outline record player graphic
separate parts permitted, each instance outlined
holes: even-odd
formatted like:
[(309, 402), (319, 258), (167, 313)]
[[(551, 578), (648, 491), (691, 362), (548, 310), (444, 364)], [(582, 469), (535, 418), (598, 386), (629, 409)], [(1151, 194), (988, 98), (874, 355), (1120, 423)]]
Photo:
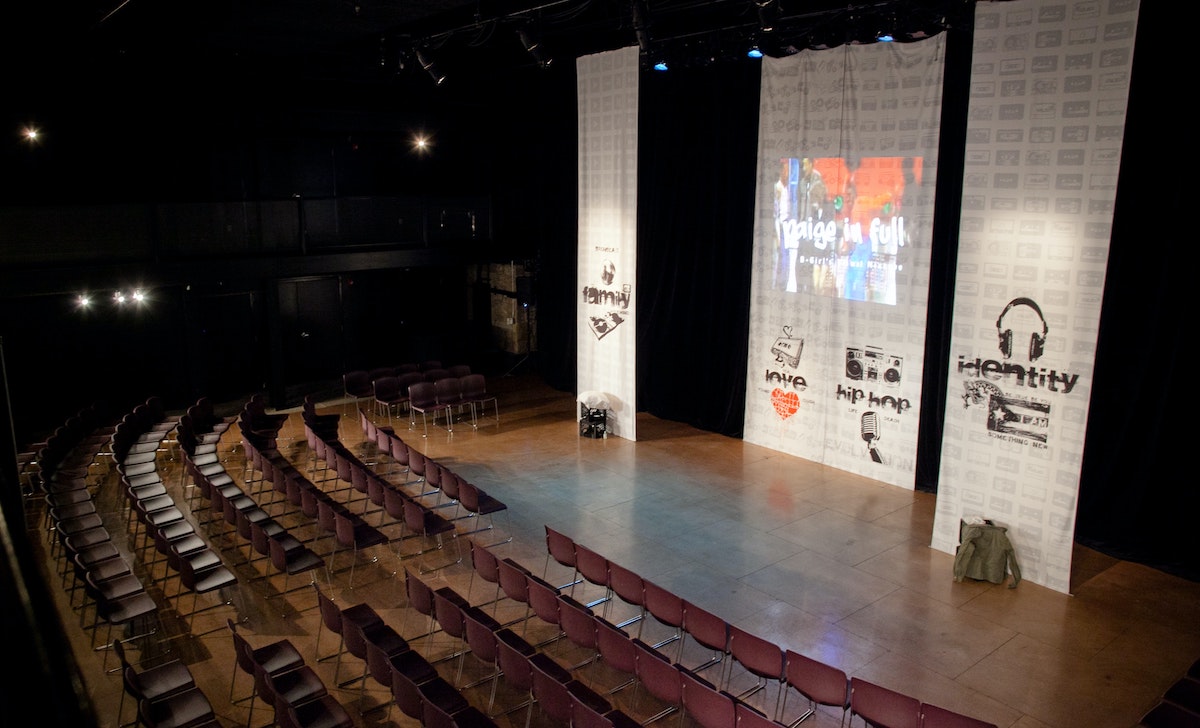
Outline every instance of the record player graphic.
[(776, 339), (770, 350), (771, 354), (775, 356), (778, 363), (785, 363), (792, 368), (798, 367), (804, 344), (804, 339), (793, 337), (791, 326), (783, 326), (783, 335)]

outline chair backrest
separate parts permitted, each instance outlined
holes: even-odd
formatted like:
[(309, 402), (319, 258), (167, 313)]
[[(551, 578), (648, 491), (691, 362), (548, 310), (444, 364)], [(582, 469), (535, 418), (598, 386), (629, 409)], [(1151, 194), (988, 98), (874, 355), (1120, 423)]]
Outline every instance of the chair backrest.
[(790, 686), (811, 701), (823, 705), (840, 707), (845, 711), (849, 706), (849, 680), (847, 674), (842, 670), (791, 650), (785, 650), (785, 679)]
[(435, 380), (434, 385), (436, 393), (437, 401), (442, 404), (446, 404), (455, 405), (463, 401), (463, 397), (460, 379), (456, 377), (445, 377)]
[(677, 708), (682, 706), (682, 679), (679, 667), (653, 648), (640, 640), (635, 639), (636, 664), (636, 674), (640, 683), (653, 696)]
[(383, 493), (384, 502), (383, 503), (385, 513), (392, 518), (403, 521), (405, 517), (405, 504), (409, 497), (405, 494), (395, 488), (386, 488)]
[(602, 660), (611, 667), (630, 676), (636, 674), (636, 650), (633, 637), (611, 623), (604, 619), (596, 619), (596, 644)]
[(780, 724), (772, 719), (763, 714), (748, 704), (739, 700), (735, 705), (736, 728), (780, 728)]
[(460, 594), (451, 587), (447, 586), (434, 590), (433, 595), (435, 618), (438, 623), (446, 634), (464, 640), (466, 636), (466, 624), (463, 609), (470, 605)]
[(464, 399), (478, 399), (487, 395), (485, 375), (478, 373), (470, 373), (460, 377)]
[(422, 452), (414, 448), (408, 448), (408, 465), (410, 474), (420, 480), (424, 480), (426, 476), (427, 464), (427, 458)]
[(662, 623), (675, 628), (682, 628), (684, 620), (684, 601), (681, 597), (649, 580), (643, 580), (643, 590), (647, 611)]
[(486, 664), (495, 665), (498, 659), (496, 634), (501, 628), (500, 623), (477, 606), (469, 605), (462, 610), (464, 622), (466, 641), (472, 654), (478, 659)]
[(609, 586), (618, 597), (627, 603), (638, 606), (643, 606), (645, 602), (645, 592), (644, 581), (639, 574), (612, 561), (608, 561), (607, 566), (609, 581)]
[(444, 368), (431, 368), (433, 369), (428, 369), (423, 372), (423, 376), (426, 382), (435, 382), (440, 379), (447, 378), (449, 374), (448, 370)]
[(434, 590), (410, 569), (406, 568), (406, 593), (408, 597), (410, 607), (427, 616), (435, 617)]
[(732, 695), (718, 688), (686, 668), (680, 668), (682, 703), (684, 712), (703, 728), (734, 728), (736, 721), (735, 700)]
[(466, 510), (472, 513), (479, 514), (481, 509), (480, 500), (480, 494), (478, 486), (464, 479), (460, 479), (457, 484), (458, 490), (458, 499), (461, 506)]
[[(734, 625), (729, 626), (729, 653), (735, 660), (750, 672), (762, 678), (784, 681), (784, 651), (779, 645), (749, 632)], [(686, 606), (685, 608), (685, 623), (687, 619)]]
[(559, 615), (558, 602), (559, 590), (544, 580), (531, 573), (527, 573), (529, 605), (535, 614), (544, 621), (550, 624), (559, 625)]
[(529, 598), (528, 576), (530, 572), (514, 560), (506, 557), (497, 561), (497, 571), (501, 588), (507, 597), (516, 601), (528, 604)]
[(441, 469), (440, 476), (440, 486), (442, 494), (451, 501), (460, 501), (462, 488), (460, 484), (464, 481), (456, 472), (444, 466), (438, 465)]
[(343, 627), (343, 619), (340, 607), (324, 592), (316, 581), (312, 581), (312, 585), (316, 593), (319, 607), (320, 616), (324, 627), (332, 631), (337, 634), (341, 635)]
[(364, 370), (354, 370), (343, 374), (344, 390), (347, 395), (358, 397), (365, 397), (372, 395), (372, 381), (368, 371)]
[(558, 620), (560, 627), (568, 639), (578, 647), (593, 650), (598, 649), (598, 636), (597, 617), (590, 609), (568, 595), (560, 593), (557, 598), (559, 611)]
[(530, 690), (532, 686), (532, 667), (528, 659), (538, 651), (519, 635), (507, 628), (503, 628), (496, 633), (498, 662), (506, 684), (519, 690)]
[(399, 383), (402, 395), (406, 397), (410, 396), (410, 388), (413, 384), (425, 382), (425, 378), (423, 374), (419, 372), (406, 372), (398, 374)]
[(978, 719), (931, 704), (923, 703), (921, 707), (921, 728), (997, 728), (996, 724)]
[(374, 380), (373, 383), (373, 393), (375, 398), (382, 402), (389, 402), (395, 399), (401, 392), (399, 384), (399, 379), (393, 375), (386, 375)]
[(596, 552), (576, 542), (575, 547), (576, 564), (580, 575), (585, 579), (593, 584), (608, 587), (609, 583), (608, 563), (607, 559)]
[(559, 725), (569, 725), (571, 714), (572, 693), (568, 683), (572, 682), (569, 673), (545, 653), (539, 653), (530, 657), (529, 661), (532, 669), (531, 676), (531, 692), (543, 714), (555, 721)]
[(544, 527), (548, 554), (561, 565), (576, 569), (575, 545), (573, 540), (564, 534), (546, 525)]
[(475, 573), (483, 580), (499, 585), (499, 558), (484, 545), (478, 541), (470, 540), (471, 563)]
[(464, 364), (455, 364), (457, 365), (452, 365), (446, 368), (450, 376), (458, 378), (461, 378), (472, 373), (470, 365)]
[(392, 434), (388, 436), (388, 454), (395, 460), (397, 464), (403, 467), (409, 467), (411, 458), (410, 449), (407, 444), (398, 436)]
[(335, 538), (340, 545), (346, 547), (354, 547), (356, 544), (356, 534), (355, 523), (350, 514), (340, 511), (334, 511)]
[(237, 667), (248, 675), (253, 676), (255, 673), (255, 663), (250, 645), (238, 631), (237, 626), (233, 619), (227, 617), (227, 624), (231, 633), (234, 646), (234, 651)]
[(858, 716), (872, 726), (879, 726), (889, 728), (919, 728), (921, 717), (921, 703), (917, 699), (867, 681), (852, 675), (851, 680), (850, 705), (851, 717)]
[(418, 410), (427, 409), (437, 404), (437, 390), (435, 384), (429, 381), (422, 381), (411, 384), (408, 390), (410, 406)]
[[(683, 620), (683, 629), (696, 641), (702, 645), (716, 651), (727, 653), (729, 646), (730, 625), (724, 620), (712, 613), (684, 599)], [(779, 668), (782, 670), (782, 660)]]
[(392, 367), (377, 367), (368, 370), (368, 378), (373, 382), (381, 378), (395, 376), (396, 372)]

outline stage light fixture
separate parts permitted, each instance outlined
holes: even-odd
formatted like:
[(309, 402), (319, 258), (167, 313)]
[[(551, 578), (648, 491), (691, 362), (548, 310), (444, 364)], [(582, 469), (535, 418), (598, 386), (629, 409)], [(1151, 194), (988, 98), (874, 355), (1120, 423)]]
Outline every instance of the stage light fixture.
[(759, 21), (760, 29), (764, 32), (773, 32), (781, 16), (781, 11), (777, 0), (755, 0)]
[(91, 300), (90, 296), (86, 293), (81, 293), (77, 299), (77, 307), (85, 309), (91, 306)]
[(649, 33), (650, 21), (648, 17), (648, 11), (643, 0), (632, 0), (631, 5), (631, 10), (632, 22), (636, 37), (640, 50), (644, 54), (649, 54), (652, 49), (652, 41)]
[(553, 58), (547, 51), (539, 36), (533, 31), (527, 28), (518, 29), (518, 35), (524, 48), (539, 64), (543, 68), (549, 67), (553, 62)]
[(438, 67), (434, 60), (423, 50), (418, 50), (416, 53), (418, 62), (434, 81), (436, 85), (441, 85), (445, 80), (446, 76)]

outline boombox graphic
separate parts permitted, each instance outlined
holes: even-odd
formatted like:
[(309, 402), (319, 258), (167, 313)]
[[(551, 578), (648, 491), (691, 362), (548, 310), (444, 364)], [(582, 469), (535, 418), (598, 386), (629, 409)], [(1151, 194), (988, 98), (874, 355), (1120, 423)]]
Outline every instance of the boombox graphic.
[(902, 357), (885, 353), (881, 348), (868, 346), (864, 349), (854, 348), (846, 348), (846, 377), (851, 380), (873, 382), (881, 382), (890, 386), (897, 386), (901, 383), (903, 361)]

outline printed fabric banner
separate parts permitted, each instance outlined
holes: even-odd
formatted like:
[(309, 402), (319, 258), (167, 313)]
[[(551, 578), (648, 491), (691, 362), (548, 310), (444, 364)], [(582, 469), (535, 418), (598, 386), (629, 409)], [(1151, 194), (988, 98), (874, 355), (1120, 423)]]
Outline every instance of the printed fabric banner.
[(578, 58), (577, 63), (579, 204), (577, 280), (580, 292), (577, 355), (577, 386), (580, 399), (590, 409), (607, 409), (607, 434), (636, 440), (636, 343), (635, 300), (636, 267), (639, 50), (636, 46)]
[(1006, 529), (1022, 578), (1064, 593), (1069, 592), (1077, 497), (1137, 22), (1138, 0), (1066, 3), (1025, 0), (977, 4), (945, 427), (932, 547), (954, 554), (959, 544), (962, 524), (989, 521)]
[(909, 489), (914, 488), (917, 438), (941, 108), (945, 37), (941, 35), (917, 42), (852, 45), (762, 61), (757, 200), (744, 440)]

